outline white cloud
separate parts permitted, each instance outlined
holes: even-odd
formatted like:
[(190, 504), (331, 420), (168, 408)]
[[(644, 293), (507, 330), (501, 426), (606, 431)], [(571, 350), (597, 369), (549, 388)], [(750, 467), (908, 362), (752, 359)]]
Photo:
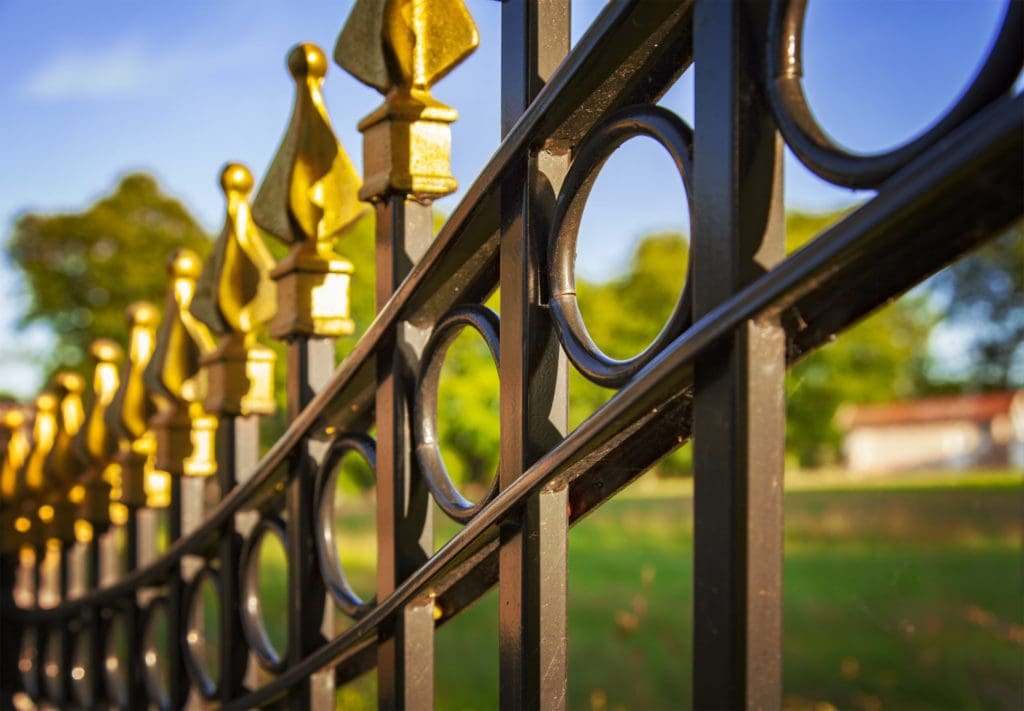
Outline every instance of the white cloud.
[(31, 74), (24, 86), (26, 94), (33, 98), (44, 100), (56, 100), (74, 98), (101, 98), (135, 93), (145, 88), (151, 77), (149, 65), (141, 43), (134, 41), (127, 41), (107, 46), (91, 52), (69, 51), (56, 56)]
[(129, 39), (86, 51), (76, 50), (63, 52), (44, 63), (31, 73), (23, 86), (24, 93), (31, 98), (46, 101), (73, 99), (100, 99), (138, 95), (151, 92), (181, 80), (209, 66), (211, 59), (224, 60), (230, 64), (238, 63), (247, 46), (214, 49), (184, 48), (159, 54), (140, 40)]

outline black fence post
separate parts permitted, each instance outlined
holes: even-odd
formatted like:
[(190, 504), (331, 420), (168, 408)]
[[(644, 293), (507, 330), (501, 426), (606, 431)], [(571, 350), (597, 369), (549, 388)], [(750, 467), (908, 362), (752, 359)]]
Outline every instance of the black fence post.
[[(377, 534), (378, 538), (377, 595), (381, 600), (424, 563), (433, 551), (433, 529), (429, 493), (412, 456), (413, 446), (409, 418), (417, 365), (430, 331), (401, 322), (393, 335), (393, 340), (378, 354), (376, 409), (377, 439)], [(406, 606), (397, 616), (391, 629), (381, 630), (378, 657), (378, 684), (379, 704), (382, 709), (432, 708), (434, 692), (434, 629), (433, 606), (430, 602)], [(415, 201), (401, 193), (389, 195), (376, 208), (376, 300), (380, 310), (429, 245), (433, 234), (431, 205)]]
[[(501, 292), (500, 346), (501, 420), (500, 486), (504, 489), (563, 438), (568, 428), (568, 365), (545, 308), (547, 239), (556, 197), (569, 164), (569, 145), (547, 145), (523, 156), (516, 170), (510, 171), (501, 186), (500, 288)], [(568, 489), (565, 485), (541, 491), (528, 499), (517, 521), (510, 521), (502, 528), (499, 570), (500, 706), (504, 709), (563, 709), (567, 702), (567, 583)], [(501, 21), (502, 133), (506, 135), (569, 51), (570, 3), (566, 0), (520, 0), (503, 4)]]
[(24, 626), (15, 614), (16, 604), (14, 596), (19, 563), (18, 552), (0, 556), (0, 616), (2, 616), (4, 628), (0, 634), (0, 708), (14, 708), (14, 695), (21, 685), (18, 666), (22, 636), (24, 632)]
[[(288, 486), (287, 498), (288, 608), (288, 656), (290, 664), (296, 664), (322, 644), (325, 604), (333, 606), (326, 598), (326, 590), (318, 565), (315, 543), (316, 527), (315, 495), (317, 469), (325, 456), (326, 444), (311, 438), (298, 447), (292, 462), (292, 478)], [(293, 420), (327, 381), (334, 368), (334, 338), (297, 336), (288, 343), (287, 394), (289, 421)], [(293, 688), (289, 700), (290, 709), (333, 709), (335, 693), (333, 670), (325, 670)]]
[[(694, 707), (701, 709), (781, 707), (781, 632), (782, 494), (785, 434), (785, 334), (776, 317), (746, 321), (727, 341), (699, 356), (695, 366), (694, 441), (695, 490), (694, 507), (694, 628), (693, 651)], [(694, 165), (693, 267), (695, 319), (699, 319), (780, 262), (784, 256), (781, 143), (763, 89), (767, 7), (746, 1), (697, 0), (694, 19), (696, 129)]]

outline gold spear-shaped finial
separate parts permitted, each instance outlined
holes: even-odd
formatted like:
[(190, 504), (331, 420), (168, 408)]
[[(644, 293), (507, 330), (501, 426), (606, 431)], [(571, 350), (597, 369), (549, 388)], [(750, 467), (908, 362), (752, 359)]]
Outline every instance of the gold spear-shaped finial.
[(215, 350), (216, 342), (208, 327), (188, 311), (196, 292), (196, 282), (202, 270), (202, 264), (198, 255), (190, 249), (180, 248), (173, 253), (168, 263), (169, 278), (163, 319), (157, 336), (155, 352), (144, 374), (145, 382), (156, 400), (157, 412), (150, 421), (156, 440), (155, 469), (174, 476), (212, 474), (215, 470), (213, 450), (217, 421), (202, 410), (204, 394), (201, 373), (201, 357)]
[(53, 392), (45, 391), (35, 398), (35, 416), (32, 434), (32, 446), (23, 468), (22, 476), (24, 489), (31, 495), (37, 494), (43, 490), (45, 485), (45, 462), (53, 446), (56, 437), (57, 425), (56, 413), (59, 401), (57, 397)]
[(53, 392), (45, 391), (35, 398), (34, 407), (35, 411), (29, 450), (17, 478), (16, 489), (20, 492), (18, 512), (14, 524), (17, 532), (27, 536), (27, 540), (33, 545), (42, 545), (45, 540), (43, 536), (43, 526), (49, 523), (52, 518), (52, 509), (41, 505), (41, 495), (45, 486), (45, 474), (44, 465), (56, 439), (58, 398)]
[(55, 376), (53, 388), (59, 400), (56, 410), (56, 430), (53, 445), (44, 463), (47, 486), (43, 496), (44, 505), (50, 507), (53, 513), (47, 529), (47, 537), (58, 539), (65, 543), (73, 542), (75, 505), (71, 502), (71, 491), (74, 486), (79, 464), (73, 448), (73, 441), (82, 426), (85, 416), (82, 398), (85, 387), (85, 380), (76, 373), (62, 371)]
[(4, 411), (0, 421), (0, 427), (4, 432), (4, 436), (7, 442), (0, 468), (0, 504), (6, 507), (14, 502), (18, 494), (18, 473), (28, 456), (30, 445), (28, 435), (25, 430), (26, 420), (23, 410), (18, 406)]
[(471, 15), (462, 0), (357, 0), (337, 42), (334, 58), (339, 65), (358, 79), (386, 95), (384, 104), (360, 122), (359, 128), (364, 134), (364, 186), (359, 196), (368, 200), (382, 200), (389, 192), (408, 194), (419, 199), (433, 199), (453, 192), (458, 185), (450, 173), (450, 124), (456, 120), (457, 112), (434, 98), (430, 92), (432, 86), (466, 58), (479, 45), (479, 36)]
[[(25, 413), (20, 407), (5, 410), (0, 421), (7, 442), (0, 468), (0, 554), (14, 553), (25, 540), (25, 531), (19, 531), (15, 523), (21, 518), (20, 509), (21, 500), (27, 494), (20, 487), (19, 473), (26, 461), (31, 447)], [(32, 526), (31, 520), (25, 518), (20, 527)]]
[(119, 387), (120, 377), (119, 371), (124, 355), (121, 347), (111, 339), (101, 338), (94, 340), (90, 346), (90, 353), (95, 362), (92, 383), (92, 400), (83, 425), (75, 439), (74, 445), (82, 471), (77, 486), (72, 489), (71, 499), (76, 505), (77, 527), (82, 529), (82, 522), (89, 525), (92, 530), (104, 531), (109, 523), (111, 484), (104, 476), (104, 470), (111, 465), (111, 460), (118, 450), (117, 433), (109, 426), (107, 413), (112, 406)]
[(291, 252), (272, 272), (278, 291), (278, 309), (270, 328), (272, 337), (288, 339), (303, 335), (326, 336), (349, 335), (355, 330), (350, 316), (349, 289), (353, 265), (334, 251), (334, 240), (359, 219), (366, 207), (357, 200), (361, 181), (334, 133), (324, 101), (322, 87), (328, 63), (323, 51), (314, 44), (304, 43), (293, 48), (288, 55), (287, 65), (296, 85), (294, 109), (284, 137), (253, 202), (253, 220), (264, 230), (292, 246)]
[(259, 345), (257, 339), (260, 331), (276, 312), (276, 288), (269, 274), (275, 265), (251, 216), (248, 198), (253, 186), (252, 174), (243, 164), (231, 163), (222, 170), (221, 181), (227, 201), (225, 226), (199, 278), (190, 311), (221, 338), (216, 350), (201, 359), (202, 372), (206, 382), (204, 408), (207, 413), (233, 415), (268, 414), (275, 412), (273, 373), (276, 357), (272, 351)]
[(126, 507), (136, 508), (147, 505), (147, 477), (152, 468), (152, 458), (155, 442), (147, 423), (156, 409), (144, 382), (143, 375), (155, 349), (155, 332), (160, 317), (156, 307), (146, 302), (137, 302), (128, 307), (126, 314), (130, 328), (129, 337), (128, 356), (122, 367), (119, 386), (112, 403), (106, 414), (108, 427), (115, 432), (118, 440), (118, 451), (105, 473), (111, 485), (111, 520), (119, 524), (126, 519)]

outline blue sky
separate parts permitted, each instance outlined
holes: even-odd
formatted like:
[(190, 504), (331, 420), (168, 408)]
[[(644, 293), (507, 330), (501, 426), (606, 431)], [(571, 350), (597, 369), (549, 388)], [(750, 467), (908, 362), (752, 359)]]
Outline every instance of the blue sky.
[[(5, 236), (20, 212), (77, 210), (111, 189), (121, 174), (140, 169), (154, 173), (168, 192), (181, 199), (210, 231), (218, 229), (223, 207), (215, 179), (221, 164), (241, 159), (259, 176), (269, 163), (291, 111), (292, 85), (283, 63), (288, 49), (298, 41), (313, 41), (330, 52), (353, 0), (189, 0), (133, 2), (126, 0), (0, 0), (0, 218)], [(868, 153), (900, 143), (928, 126), (970, 81), (998, 29), (1006, 0), (811, 0), (805, 35), (805, 70), (808, 98), (825, 128), (846, 145)], [(650, 142), (640, 139), (625, 143), (598, 180), (584, 219), (579, 261), (581, 274), (599, 278), (612, 274), (626, 262), (638, 237), (655, 229), (686, 229), (688, 223), (679, 183), (668, 159)], [(453, 128), (453, 173), (467, 187), (499, 143), (499, 3), (492, 0), (466, 0), (482, 35), (479, 51), (438, 86), (434, 93), (462, 114)], [(44, 351), (50, 338), (41, 328), (19, 333), (13, 324), (25, 297), (15, 272), (0, 263), (0, 289), (7, 307), (0, 312), (0, 389), (28, 397), (40, 386), (32, 355)], [(354, 125), (380, 102), (378, 95), (332, 65), (324, 88), (337, 134), (359, 167), (362, 143)], [(787, 205), (803, 210), (827, 210), (851, 204), (868, 196), (829, 187), (788, 157), (785, 165)], [(661, 102), (693, 121), (692, 74), (686, 74)], [(572, 35), (577, 39), (603, 6), (602, 0), (575, 0)], [(437, 203), (440, 210), (450, 212), (462, 191)]]

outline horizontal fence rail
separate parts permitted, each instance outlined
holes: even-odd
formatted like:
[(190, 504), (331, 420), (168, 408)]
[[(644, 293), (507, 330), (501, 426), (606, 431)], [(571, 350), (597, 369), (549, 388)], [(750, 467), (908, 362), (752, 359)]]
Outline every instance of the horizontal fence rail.
[[(569, 44), (569, 0), (508, 0), (501, 8), (502, 143), (435, 236), (430, 202), (456, 190), (447, 161), (454, 110), (432, 97), (431, 88), (475, 49), (479, 37), (462, 0), (357, 1), (333, 55), (342, 68), (381, 93), (383, 103), (362, 120), (365, 173), (361, 181), (332, 131), (321, 91), (328, 56), (314, 45), (300, 44), (287, 57), (297, 96), (285, 137), (260, 186), (240, 163), (223, 168), (226, 225), (206, 263), (186, 251), (173, 255), (166, 308), (133, 305), (127, 358), (113, 342), (96, 345), (93, 392), (67, 375), (25, 412), (5, 419), (5, 470), (18, 485), (3, 501), (2, 700), (11, 704), (15, 692), (68, 707), (176, 709), (216, 701), (225, 708), (334, 708), (336, 689), (374, 667), (382, 708), (433, 707), (434, 632), (497, 584), (501, 708), (567, 706), (567, 530), (680, 445), (694, 439), (694, 705), (703, 709), (781, 706), (781, 568), (785, 369), (882, 305), (1011, 226), (1024, 215), (1024, 97), (1012, 92), (1024, 62), (1024, 3), (1012, 0), (990, 54), (961, 99), (922, 136), (883, 155), (857, 156), (834, 144), (810, 113), (801, 84), (801, 37), (806, 1), (610, 2), (574, 47)], [(587, 196), (607, 158), (626, 140), (649, 136), (669, 154), (685, 186), (693, 230), (685, 284), (665, 328), (644, 352), (624, 362), (608, 357), (592, 342), (576, 302), (574, 249)], [(464, 499), (444, 469), (437, 433), (438, 382), (447, 347), (466, 327), (481, 334), (499, 371), (502, 451), (493, 485), (476, 503)], [(361, 600), (346, 579), (335, 548), (332, 495), (343, 456), (361, 457), (376, 475), (377, 597)], [(782, 148), (828, 182), (876, 193), (794, 254), (784, 254)], [(376, 211), (376, 319), (338, 365), (333, 340), (354, 330), (349, 311), (350, 264), (333, 245), (368, 209)], [(288, 553), (288, 648), (275, 649), (263, 626), (258, 574), (260, 545), (273, 536)], [(605, 405), (568, 431), (568, 369), (615, 392)], [(287, 428), (260, 457), (259, 418), (274, 413), (274, 367), (287, 368)], [(687, 69), (696, 75), (694, 127), (656, 102)], [(434, 552), (432, 502), (462, 527)], [(257, 338), (265, 327), (288, 346), (283, 365)], [(217, 600), (219, 645), (207, 644), (206, 599)], [(282, 239), (290, 254), (276, 265), (261, 235)], [(170, 644), (159, 648), (157, 618), (165, 619)], [(336, 608), (352, 621), (342, 632), (331, 621)], [(483, 305), (499, 289), (500, 314)]]

